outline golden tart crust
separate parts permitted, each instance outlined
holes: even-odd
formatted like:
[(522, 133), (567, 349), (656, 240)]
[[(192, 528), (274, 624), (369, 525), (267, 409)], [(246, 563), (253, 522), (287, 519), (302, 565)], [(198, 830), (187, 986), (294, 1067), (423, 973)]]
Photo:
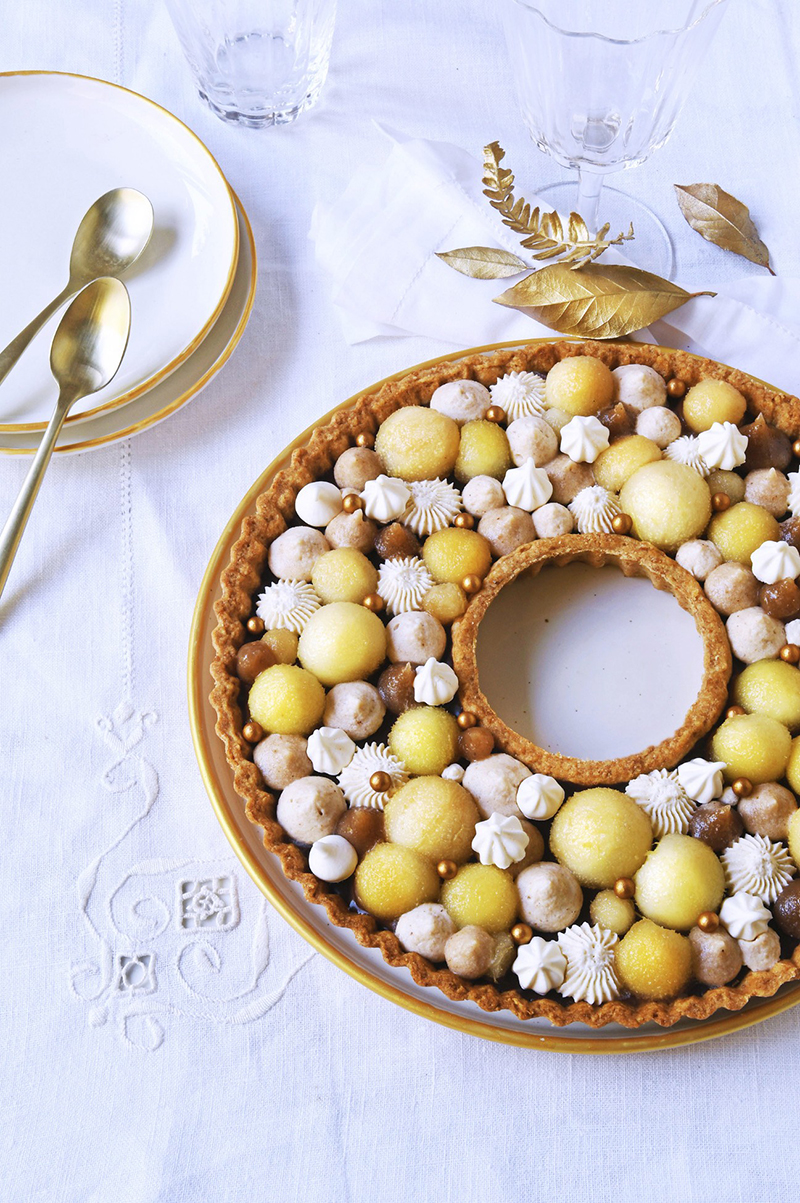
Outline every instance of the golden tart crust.
[[(471, 1001), (487, 1012), (507, 1009), (520, 1019), (543, 1017), (559, 1028), (577, 1021), (597, 1029), (613, 1022), (630, 1029), (652, 1022), (667, 1028), (682, 1019), (704, 1020), (719, 1009), (740, 1010), (752, 998), (773, 996), (782, 985), (800, 978), (800, 947), (768, 971), (748, 972), (737, 985), (718, 987), (665, 1002), (614, 1001), (599, 1005), (527, 997), (517, 989), (502, 991), (490, 984), (477, 985), (434, 965), (418, 954), (404, 952), (395, 934), (380, 927), (372, 916), (349, 911), (344, 899), (308, 871), (305, 853), (287, 839), (275, 818), (275, 797), (264, 788), (242, 731), (243, 717), (239, 704), (240, 682), (236, 673), (236, 653), (247, 637), (246, 623), (266, 566), (269, 544), (289, 526), (299, 488), (329, 472), (337, 458), (363, 432), (374, 433), (382, 421), (401, 406), (427, 404), (434, 389), (451, 380), (474, 379), (487, 386), (511, 371), (547, 372), (556, 362), (574, 355), (592, 355), (613, 368), (630, 363), (647, 364), (667, 379), (676, 377), (690, 387), (708, 375), (727, 381), (747, 397), (748, 407), (793, 438), (800, 434), (800, 399), (772, 389), (735, 369), (679, 351), (636, 343), (555, 342), (474, 355), (426, 368), (391, 382), (337, 413), (293, 454), (289, 468), (278, 473), (269, 488), (257, 498), (255, 515), (245, 519), (222, 579), (222, 596), (215, 606), (217, 624), (212, 635), (215, 655), (210, 668), (215, 685), (209, 697), (217, 715), (216, 731), (224, 743), (236, 791), (244, 801), (247, 819), (263, 828), (264, 847), (279, 858), (284, 875), (302, 886), (307, 901), (323, 907), (333, 925), (350, 929), (361, 945), (380, 949), (387, 964), (407, 967), (417, 985), (440, 988), (451, 1001)], [(702, 691), (695, 720), (699, 734), (712, 711), (706, 731), (720, 711), (719, 681), (731, 672), (714, 633), (702, 629), (706, 651), (705, 671), (710, 693)], [(591, 536), (595, 553), (581, 547), (576, 554), (623, 559), (648, 575), (655, 570), (639, 555), (615, 546), (633, 541), (611, 536)], [(703, 608), (698, 620), (687, 583), (681, 579), (666, 584), (701, 624), (709, 617)], [(454, 634), (454, 659), (474, 638), (469, 611)], [(479, 711), (482, 697), (476, 681), (469, 681), (461, 692), (464, 703)], [(517, 574), (501, 561), (492, 572)], [(562, 554), (573, 558), (577, 549), (565, 546)], [(596, 780), (622, 780), (617, 775)], [(717, 647), (716, 659), (708, 653)]]

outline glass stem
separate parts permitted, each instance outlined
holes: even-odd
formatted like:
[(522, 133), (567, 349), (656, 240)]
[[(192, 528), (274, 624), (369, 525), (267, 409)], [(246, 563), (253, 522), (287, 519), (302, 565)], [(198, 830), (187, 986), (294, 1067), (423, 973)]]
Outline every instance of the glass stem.
[(578, 168), (578, 188), (577, 211), (584, 220), (591, 234), (596, 234), (600, 224), (599, 219), (599, 202), (604, 179), (603, 174), (583, 168)]

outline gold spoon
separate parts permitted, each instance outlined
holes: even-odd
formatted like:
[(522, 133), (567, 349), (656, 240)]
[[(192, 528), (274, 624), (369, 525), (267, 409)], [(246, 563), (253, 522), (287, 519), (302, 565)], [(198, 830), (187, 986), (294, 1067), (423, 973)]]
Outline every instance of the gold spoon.
[(115, 278), (103, 277), (86, 286), (67, 308), (56, 331), (51, 348), (50, 366), (60, 390), (56, 406), (19, 494), (0, 536), (0, 595), (3, 589), (59, 434), (69, 410), (75, 402), (107, 385), (117, 372), (126, 348), (130, 329), (130, 301), (124, 284)]
[(40, 328), (64, 302), (92, 281), (102, 276), (117, 277), (139, 257), (149, 242), (153, 227), (153, 210), (150, 201), (139, 191), (129, 188), (118, 188), (108, 192), (95, 201), (80, 223), (73, 243), (67, 286), (0, 353), (0, 382), (4, 379)]

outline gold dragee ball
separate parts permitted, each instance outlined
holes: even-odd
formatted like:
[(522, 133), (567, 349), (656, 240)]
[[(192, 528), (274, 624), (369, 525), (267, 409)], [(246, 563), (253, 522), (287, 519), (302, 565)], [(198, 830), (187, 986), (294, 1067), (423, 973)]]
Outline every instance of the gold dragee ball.
[(625, 900), (629, 900), (634, 897), (635, 889), (635, 885), (633, 880), (629, 878), (620, 878), (615, 883), (613, 888), (616, 896), (621, 899)]
[(474, 518), (471, 514), (465, 513), (460, 513), (455, 518), (453, 524), (456, 528), (470, 530), (474, 528), (475, 524)]
[(441, 860), (436, 867), (437, 873), (442, 880), (451, 880), (456, 876), (458, 869), (456, 862), (449, 860)]
[(253, 720), (243, 726), (243, 737), (250, 743), (258, 743), (264, 738), (264, 734), (263, 730), (259, 724)]
[(779, 655), (780, 659), (789, 664), (796, 665), (800, 662), (800, 646), (793, 644), (786, 644), (780, 650)]
[(470, 594), (474, 594), (480, 591), (483, 583), (481, 577), (471, 574), (463, 578), (461, 584), (465, 593)]
[(748, 779), (743, 777), (734, 780), (731, 787), (735, 795), (739, 798), (746, 798), (752, 793), (753, 787), (752, 782)]
[(672, 398), (679, 399), (683, 397), (687, 390), (686, 384), (678, 378), (671, 378), (667, 384), (667, 392)]
[(624, 537), (629, 534), (632, 528), (632, 520), (628, 514), (623, 513), (614, 516), (611, 523), (613, 532)]
[(369, 782), (371, 789), (378, 793), (383, 793), (389, 790), (392, 784), (392, 779), (390, 775), (383, 771), (377, 771), (370, 776)]
[(372, 448), (374, 443), (374, 437), (372, 434), (365, 432), (361, 432), (356, 437), (356, 446), (364, 448)]
[(712, 509), (715, 513), (720, 513), (725, 511), (730, 508), (731, 500), (727, 493), (720, 492), (712, 495), (711, 501)]
[(264, 620), (257, 616), (253, 616), (248, 620), (246, 625), (249, 632), (256, 635), (264, 634), (265, 626)]
[(345, 513), (351, 514), (364, 508), (364, 502), (358, 494), (353, 493), (345, 495), (342, 502), (343, 509)]
[(467, 711), (461, 711), (457, 717), (457, 724), (463, 731), (474, 727), (478, 725), (478, 718), (474, 713)]
[(383, 598), (378, 593), (372, 593), (365, 596), (362, 603), (364, 607), (373, 612), (377, 613), (383, 610), (385, 603)]
[(733, 705), (726, 710), (725, 715), (725, 719), (731, 719), (743, 715), (745, 712), (744, 708), (738, 705)]
[(798, 440), (793, 443), (792, 448), (793, 453), (796, 457), (800, 458), (800, 440)]
[(717, 931), (720, 925), (720, 920), (717, 914), (710, 911), (700, 913), (697, 920), (697, 926), (704, 932), (711, 934)]
[(501, 423), (505, 421), (506, 417), (506, 412), (501, 406), (493, 405), (487, 408), (484, 416), (486, 420), (495, 423)]
[(528, 924), (520, 923), (513, 926), (510, 933), (512, 938), (516, 944), (520, 945), (529, 944), (533, 937), (533, 930)]

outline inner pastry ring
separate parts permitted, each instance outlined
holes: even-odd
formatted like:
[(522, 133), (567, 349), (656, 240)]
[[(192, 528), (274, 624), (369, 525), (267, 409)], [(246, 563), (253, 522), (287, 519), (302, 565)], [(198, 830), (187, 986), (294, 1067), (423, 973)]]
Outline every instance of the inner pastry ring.
[[(603, 534), (573, 534), (530, 542), (495, 562), (480, 592), (474, 596), (463, 617), (452, 626), (453, 663), (462, 685), (459, 695), (463, 708), (474, 713), (491, 732), (502, 750), (516, 757), (534, 771), (579, 785), (615, 784), (658, 768), (673, 767), (713, 726), (726, 703), (733, 660), (723, 624), (696, 579), (656, 547), (627, 537)], [(477, 645), (481, 621), (502, 589), (526, 571), (534, 575), (549, 567), (563, 567), (578, 560), (598, 569), (611, 564), (627, 576), (647, 577), (656, 589), (669, 592), (692, 617), (703, 643), (703, 679), (701, 688), (681, 727), (669, 738), (634, 755), (610, 760), (585, 760), (545, 750), (508, 726), (495, 712), (480, 687), (477, 663)]]

